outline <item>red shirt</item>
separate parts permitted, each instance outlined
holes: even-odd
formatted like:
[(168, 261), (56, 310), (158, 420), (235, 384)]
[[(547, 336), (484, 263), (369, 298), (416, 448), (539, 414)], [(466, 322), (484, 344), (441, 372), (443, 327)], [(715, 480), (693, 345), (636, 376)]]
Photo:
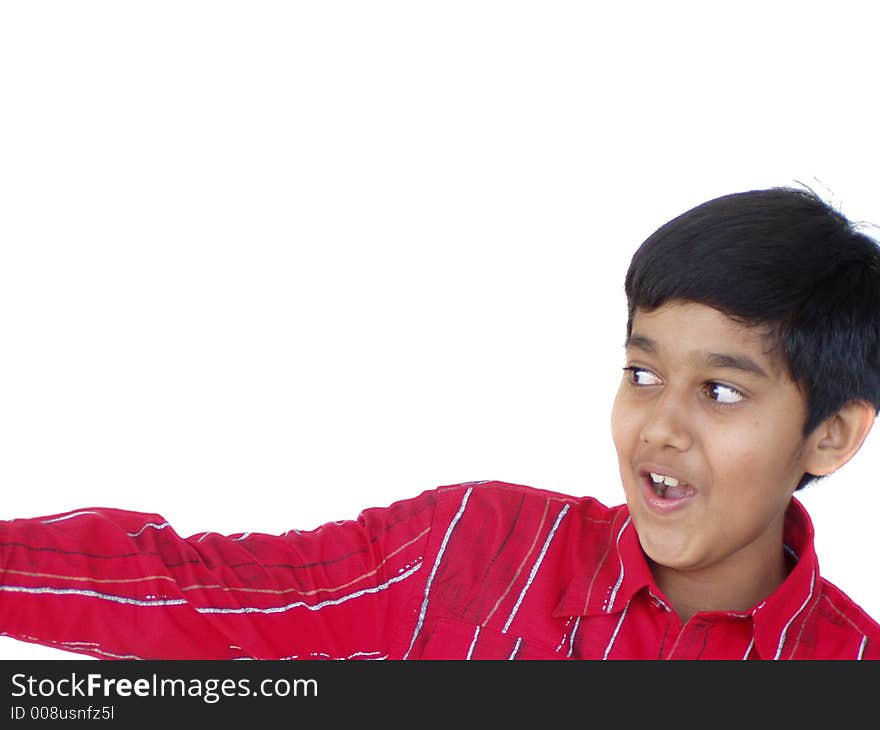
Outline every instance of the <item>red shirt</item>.
[(437, 488), (383, 508), (365, 509), (358, 518), (282, 535), (201, 533), (184, 540), (159, 516), (108, 509), (92, 509), (0, 523), (0, 630), (4, 635), (102, 658), (197, 659), (237, 658), (294, 659), (845, 659), (880, 658), (880, 626), (840, 590), (819, 576), (810, 519), (795, 499), (786, 515), (785, 544), (795, 564), (785, 581), (772, 595), (746, 612), (698, 612), (683, 626), (652, 578), (625, 505), (609, 508), (596, 501), (500, 482), (475, 482)]

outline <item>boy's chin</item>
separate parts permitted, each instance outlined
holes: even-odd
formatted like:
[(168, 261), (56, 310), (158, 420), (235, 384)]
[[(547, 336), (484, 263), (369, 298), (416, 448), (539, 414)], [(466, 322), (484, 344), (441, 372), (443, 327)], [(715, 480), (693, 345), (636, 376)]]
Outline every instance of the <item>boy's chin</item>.
[(688, 542), (682, 539), (680, 535), (671, 535), (667, 534), (655, 535), (649, 531), (645, 534), (639, 533), (639, 540), (643, 551), (649, 563), (653, 566), (657, 566), (673, 570), (685, 570), (691, 566), (692, 562), (689, 558)]

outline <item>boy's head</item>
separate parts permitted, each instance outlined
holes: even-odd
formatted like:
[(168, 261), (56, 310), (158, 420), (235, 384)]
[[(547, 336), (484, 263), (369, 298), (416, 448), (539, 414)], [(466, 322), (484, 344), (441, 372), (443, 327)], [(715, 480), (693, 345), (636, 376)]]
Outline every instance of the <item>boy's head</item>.
[(624, 283), (629, 306), (625, 371), (612, 411), (612, 430), (628, 505), (643, 548), (655, 565), (678, 572), (715, 568), (734, 586), (748, 580), (755, 596), (764, 595), (778, 583), (784, 518), (792, 493), (815, 477), (833, 472), (860, 448), (880, 407), (880, 249), (871, 239), (855, 231), (848, 221), (812, 194), (790, 188), (739, 193), (709, 201), (666, 223), (647, 239), (634, 255)]
[[(807, 405), (802, 435), (808, 436), (817, 426), (851, 400), (864, 400), (880, 413), (880, 247), (842, 215), (811, 192), (787, 187), (733, 194), (710, 200), (674, 218), (649, 236), (634, 254), (624, 283), (628, 306), (627, 337), (631, 334), (635, 311), (650, 312), (671, 301), (696, 302), (716, 309), (734, 320), (766, 333), (768, 352), (774, 353), (799, 388)], [(799, 490), (817, 477), (806, 473), (797, 485)]]

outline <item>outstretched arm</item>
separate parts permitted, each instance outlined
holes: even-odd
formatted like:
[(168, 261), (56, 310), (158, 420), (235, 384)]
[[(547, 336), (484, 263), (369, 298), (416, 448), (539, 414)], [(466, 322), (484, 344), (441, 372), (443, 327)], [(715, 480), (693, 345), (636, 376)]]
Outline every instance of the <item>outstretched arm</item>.
[(283, 535), (203, 533), (184, 539), (159, 515), (104, 509), (86, 509), (45, 517), (0, 522), (0, 634), (101, 658), (185, 659), (284, 658), (383, 658), (388, 656), (394, 632), (404, 626), (405, 599), (418, 581), (435, 498), (431, 491), (385, 508), (367, 509), (355, 520), (329, 523), (310, 531), (293, 530)]

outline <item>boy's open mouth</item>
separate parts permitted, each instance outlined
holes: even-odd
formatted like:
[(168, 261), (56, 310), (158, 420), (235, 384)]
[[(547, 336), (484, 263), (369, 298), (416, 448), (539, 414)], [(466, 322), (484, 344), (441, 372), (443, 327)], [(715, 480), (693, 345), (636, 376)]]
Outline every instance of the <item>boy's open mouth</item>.
[(695, 494), (695, 490), (688, 483), (673, 477), (655, 472), (648, 472), (647, 477), (654, 492), (659, 498), (671, 500), (682, 499)]

